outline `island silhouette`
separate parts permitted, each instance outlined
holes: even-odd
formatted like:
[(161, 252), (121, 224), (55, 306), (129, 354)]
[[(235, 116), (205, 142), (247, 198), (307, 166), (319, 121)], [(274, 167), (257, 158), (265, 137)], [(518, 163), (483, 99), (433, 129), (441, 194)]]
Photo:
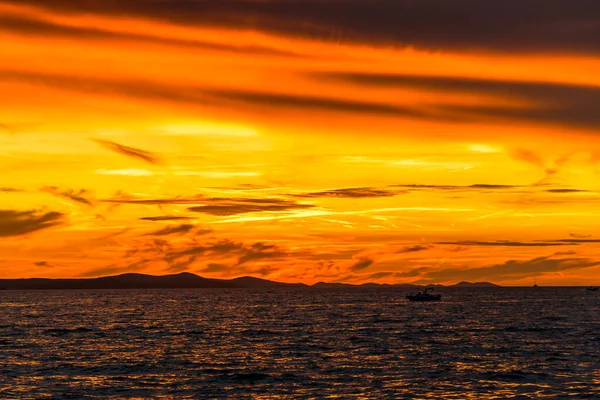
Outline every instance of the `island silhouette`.
[[(7, 290), (58, 290), (81, 289), (174, 289), (197, 288), (308, 288), (354, 288), (377, 287), (404, 287), (411, 288), (424, 286), (416, 284), (382, 284), (369, 282), (361, 284), (333, 283), (320, 282), (313, 285), (309, 285), (302, 283), (286, 283), (248, 276), (244, 276), (232, 279), (221, 279), (207, 278), (187, 272), (159, 276), (135, 273), (129, 273), (118, 275), (93, 278), (54, 279), (46, 278), (0, 279), (0, 289)], [(462, 282), (447, 287), (497, 287), (499, 286), (488, 282)], [(429, 286), (444, 287), (444, 285), (426, 285)]]

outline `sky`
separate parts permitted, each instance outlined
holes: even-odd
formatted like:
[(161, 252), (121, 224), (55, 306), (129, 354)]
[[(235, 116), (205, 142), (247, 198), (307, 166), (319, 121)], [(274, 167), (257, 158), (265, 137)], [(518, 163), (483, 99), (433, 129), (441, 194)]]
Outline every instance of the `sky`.
[(0, 2), (0, 277), (92, 277), (134, 272), (160, 275), (190, 272), (217, 279), (247, 275), (285, 282), (455, 283), (461, 281), (489, 281), (505, 285), (587, 285), (600, 283), (600, 140), (600, 3), (596, 0), (185, 0), (13, 0)]

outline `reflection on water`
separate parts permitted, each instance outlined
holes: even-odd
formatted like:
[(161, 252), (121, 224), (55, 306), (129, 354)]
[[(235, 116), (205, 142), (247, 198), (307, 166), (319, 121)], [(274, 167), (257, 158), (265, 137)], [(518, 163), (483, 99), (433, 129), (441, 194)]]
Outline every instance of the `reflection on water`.
[(577, 288), (541, 288), (537, 290), (507, 288), (499, 289), (446, 289), (441, 303), (408, 303), (400, 289), (182, 290), (26, 292), (0, 292), (0, 398), (36, 399), (43, 398), (274, 398), (348, 397), (373, 398), (600, 398), (600, 296)]

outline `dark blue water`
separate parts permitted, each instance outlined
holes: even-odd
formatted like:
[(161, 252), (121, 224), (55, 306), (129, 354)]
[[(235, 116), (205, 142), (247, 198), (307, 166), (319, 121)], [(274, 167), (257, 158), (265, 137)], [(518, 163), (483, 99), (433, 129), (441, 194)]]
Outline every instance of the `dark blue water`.
[(587, 293), (581, 288), (555, 288), (525, 289), (506, 288), (500, 289), (446, 289), (441, 303), (407, 303), (402, 289), (186, 290), (0, 292), (0, 399), (167, 398), (392, 398), (439, 399), (496, 398), (600, 398), (600, 293)]

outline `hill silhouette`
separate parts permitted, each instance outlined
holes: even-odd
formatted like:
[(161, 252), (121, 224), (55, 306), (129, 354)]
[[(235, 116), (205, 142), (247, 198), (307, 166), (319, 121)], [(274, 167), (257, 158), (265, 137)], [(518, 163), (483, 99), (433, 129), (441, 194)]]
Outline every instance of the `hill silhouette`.
[[(177, 274), (158, 276), (135, 273), (129, 273), (113, 276), (93, 278), (54, 279), (48, 278), (0, 279), (0, 289), (9, 290), (61, 290), (84, 289), (155, 289), (162, 288), (166, 289), (185, 288), (307, 288), (341, 288), (390, 287), (405, 287), (410, 288), (421, 287), (425, 285), (400, 284), (396, 285), (367, 282), (359, 285), (343, 283), (332, 283), (320, 282), (311, 286), (301, 283), (284, 283), (249, 276), (245, 276), (232, 279), (217, 279), (201, 277), (192, 273), (185, 272)], [(461, 282), (454, 287), (497, 287), (498, 285), (486, 282)], [(439, 287), (443, 285), (426, 285)]]

